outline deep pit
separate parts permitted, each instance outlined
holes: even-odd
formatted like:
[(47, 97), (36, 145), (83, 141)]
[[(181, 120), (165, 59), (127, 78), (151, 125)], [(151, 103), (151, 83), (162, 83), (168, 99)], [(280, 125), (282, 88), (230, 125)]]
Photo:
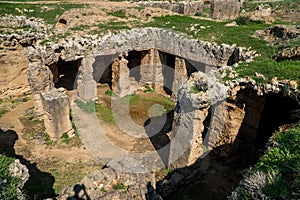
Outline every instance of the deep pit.
[[(207, 155), (204, 158), (197, 160), (193, 166), (177, 169), (172, 173), (177, 174), (183, 174), (187, 176), (177, 184), (176, 188), (177, 192), (164, 197), (167, 199), (177, 199), (198, 200), (200, 196), (203, 199), (226, 199), (237, 186), (243, 177), (242, 173), (257, 162), (264, 150), (269, 139), (275, 131), (284, 130), (284, 127), (289, 127), (298, 120), (292, 117), (292, 112), (300, 108), (297, 101), (281, 92), (277, 94), (267, 94), (259, 97), (253, 89), (244, 89), (239, 92), (235, 100), (229, 99), (227, 101), (245, 109), (245, 116), (240, 128), (237, 136), (234, 142), (230, 144), (224, 144), (215, 148)], [(160, 181), (157, 185), (159, 191), (162, 196), (165, 194), (164, 181)], [(169, 175), (165, 180), (169, 180), (173, 175)], [(206, 118), (209, 120), (209, 116)]]

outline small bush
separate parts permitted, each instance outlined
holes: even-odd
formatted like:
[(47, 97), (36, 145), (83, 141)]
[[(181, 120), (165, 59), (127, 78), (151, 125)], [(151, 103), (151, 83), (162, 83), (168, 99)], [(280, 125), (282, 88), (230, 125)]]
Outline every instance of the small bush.
[(126, 189), (126, 186), (122, 183), (116, 183), (118, 184), (114, 184), (113, 187), (114, 190), (122, 190)]
[(154, 92), (154, 90), (148, 86), (147, 85), (145, 90), (143, 90), (144, 93), (153, 92)]
[(251, 22), (250, 17), (246, 16), (240, 16), (242, 17), (238, 17), (236, 20), (236, 23), (239, 25), (247, 25)]
[(196, 94), (200, 92), (200, 91), (196, 86), (192, 86), (190, 89), (190, 93)]
[(19, 199), (25, 195), (19, 190), (19, 188), (20, 180), (17, 178), (11, 176), (9, 172), (9, 165), (12, 163), (14, 159), (9, 157), (3, 156), (5, 155), (0, 155), (0, 199), (11, 200)]
[(105, 93), (105, 95), (110, 96), (114, 95), (113, 94), (113, 91), (111, 90), (106, 90)]

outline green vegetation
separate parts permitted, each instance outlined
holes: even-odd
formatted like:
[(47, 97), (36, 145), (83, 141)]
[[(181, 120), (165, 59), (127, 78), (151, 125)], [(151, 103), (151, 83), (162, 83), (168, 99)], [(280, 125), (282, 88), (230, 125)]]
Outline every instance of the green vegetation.
[(10, 111), (16, 107), (18, 105), (23, 102), (24, 102), (28, 101), (28, 97), (24, 96), (22, 97), (14, 97), (4, 98), (0, 99), (0, 118), (6, 113)]
[(122, 18), (126, 18), (127, 17), (126, 14), (124, 10), (120, 10), (116, 11), (107, 13), (109, 14), (116, 17)]
[[(51, 24), (55, 24), (56, 23), (59, 16), (60, 16), (67, 10), (75, 8), (82, 8), (85, 6), (82, 4), (69, 4), (65, 3), (55, 4), (33, 4), (13, 3), (6, 3), (0, 2), (0, 16), (7, 15), (5, 14), (16, 15), (24, 15), (28, 17), (33, 17), (40, 18), (44, 19), (47, 23)], [(52, 9), (42, 10), (44, 9), (41, 8), (46, 6)]]
[(122, 190), (126, 189), (126, 186), (122, 183), (119, 183), (115, 184), (112, 186), (114, 190)]
[(96, 105), (96, 110), (97, 116), (101, 118), (104, 122), (110, 123), (114, 123), (115, 121), (114, 116), (110, 108), (107, 107), (103, 105), (97, 104)]
[(78, 99), (77, 99), (74, 101), (77, 106), (82, 110), (87, 113), (91, 113), (95, 112), (95, 107), (96, 103), (92, 101), (90, 101), (86, 103)]
[(246, 25), (250, 23), (251, 22), (250, 17), (246, 16), (240, 16), (242, 17), (238, 17), (236, 20), (236, 23), (239, 25)]
[(0, 154), (0, 199), (11, 200), (19, 199), (20, 197), (24, 196), (20, 190), (18, 190), (18, 187), (20, 183), (20, 180), (17, 178), (11, 176), (9, 172), (9, 166), (14, 160), (14, 159)]
[[(241, 24), (245, 23), (248, 25), (244, 25), (229, 27), (224, 26), (229, 22), (217, 22), (209, 20), (205, 20), (184, 16), (171, 16), (167, 15), (162, 17), (155, 17), (153, 21), (143, 25), (146, 27), (158, 27), (173, 30), (184, 33), (198, 39), (206, 41), (215, 42), (219, 44), (225, 43), (226, 44), (236, 44), (239, 46), (249, 48), (256, 51), (260, 56), (255, 58), (253, 62), (240, 64), (236, 69), (240, 77), (244, 77), (249, 76), (255, 79), (255, 72), (264, 74), (267, 79), (263, 81), (269, 81), (274, 77), (278, 77), (278, 79), (292, 79), (300, 82), (300, 72), (299, 68), (300, 64), (299, 60), (295, 61), (289, 60), (278, 62), (272, 60), (270, 57), (279, 51), (281, 47), (272, 46), (262, 39), (252, 37), (256, 30), (264, 30), (271, 26), (270, 24), (266, 24), (260, 21), (250, 21), (240, 18), (239, 20)], [(300, 41), (294, 41), (290, 45), (296, 46)], [(193, 25), (195, 30), (191, 32), (191, 25)]]
[(105, 95), (110, 96), (114, 95), (113, 94), (113, 91), (109, 89), (110, 90), (107, 90), (105, 91)]
[[(277, 1), (263, 2), (263, 4), (267, 7), (274, 9), (294, 9), (298, 8), (299, 4), (299, 0), (280, 0), (282, 1)], [(257, 10), (258, 6), (262, 4), (262, 3), (258, 1), (254, 2), (251, 2), (254, 0), (249, 0), (251, 1), (245, 1), (243, 5), (243, 9), (247, 10), (248, 11), (253, 11)]]
[(300, 199), (300, 150), (299, 146), (300, 142), (300, 125), (298, 124), (297, 126), (284, 132), (277, 132), (272, 137), (274, 147), (269, 148), (255, 166), (246, 173), (245, 183), (242, 187), (240, 186), (233, 194), (233, 199), (252, 199), (257, 196), (259, 200), (264, 195), (269, 199), (280, 199), (282, 196), (286, 199)]
[(151, 92), (150, 93), (155, 91), (151, 88), (152, 87), (146, 86), (146, 89), (142, 91), (145, 93)]
[(128, 104), (132, 105), (137, 103), (136, 102), (140, 100), (140, 98), (141, 100), (140, 95), (134, 94), (130, 95), (128, 95), (122, 98), (118, 99), (118, 101), (122, 104)]
[(193, 86), (190, 88), (190, 92), (194, 94), (201, 92), (200, 91), (196, 86)]

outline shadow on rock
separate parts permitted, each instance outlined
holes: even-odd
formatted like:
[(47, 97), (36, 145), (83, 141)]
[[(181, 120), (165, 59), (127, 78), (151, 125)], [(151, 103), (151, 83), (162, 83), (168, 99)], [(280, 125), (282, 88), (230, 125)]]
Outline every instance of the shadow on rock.
[(87, 193), (86, 189), (84, 185), (85, 184), (77, 184), (73, 187), (74, 195), (75, 196), (69, 197), (68, 196), (67, 200), (91, 200)]
[(14, 145), (18, 138), (18, 136), (15, 131), (11, 130), (4, 131), (0, 129), (0, 154), (15, 158), (20, 160), (21, 164), (25, 165), (28, 168), (30, 176), (28, 180), (25, 184), (23, 189), (25, 190), (27, 195), (28, 195), (28, 199), (39, 199), (54, 198), (56, 195), (53, 189), (54, 180), (55, 180), (53, 176), (49, 173), (40, 171), (37, 167), (35, 163), (29, 163), (31, 162), (27, 160), (21, 155), (17, 155), (15, 152)]

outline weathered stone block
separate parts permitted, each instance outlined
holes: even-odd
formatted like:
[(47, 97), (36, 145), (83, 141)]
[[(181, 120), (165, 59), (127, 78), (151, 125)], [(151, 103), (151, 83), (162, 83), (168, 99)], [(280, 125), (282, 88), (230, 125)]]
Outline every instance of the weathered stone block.
[(62, 135), (64, 133), (72, 130), (72, 125), (70, 119), (70, 106), (69, 99), (65, 93), (65, 89), (61, 88), (57, 89), (55, 88), (50, 91), (46, 93), (42, 93), (41, 95), (41, 99), (43, 104), (43, 108), (45, 112), (44, 117), (44, 122), (46, 129), (46, 131), (49, 135), (51, 139), (59, 139)]
[(237, 18), (239, 15), (241, 4), (242, 3), (238, 0), (213, 0), (212, 4), (211, 5), (211, 17), (215, 19), (219, 19), (223, 20), (228, 19), (232, 19), (230, 20)]

